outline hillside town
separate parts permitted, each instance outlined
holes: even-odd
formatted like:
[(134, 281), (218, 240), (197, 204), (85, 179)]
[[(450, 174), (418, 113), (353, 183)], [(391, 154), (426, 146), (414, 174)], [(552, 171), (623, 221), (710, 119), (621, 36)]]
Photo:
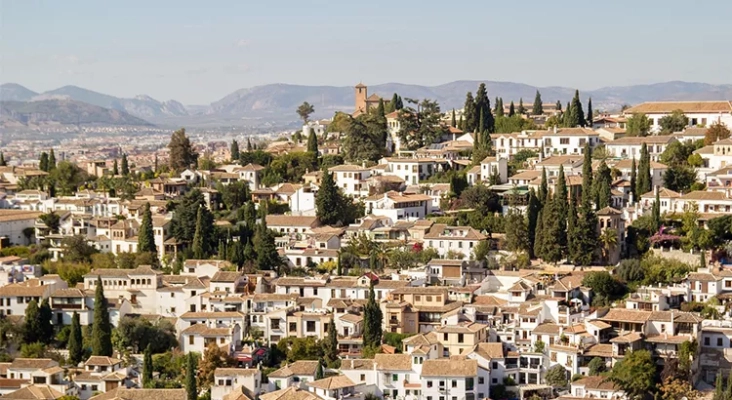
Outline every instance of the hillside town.
[(328, 119), (310, 120), (315, 107), (305, 101), (295, 112), (302, 121), (302, 128), (273, 139), (254, 136), (208, 143), (191, 139), (182, 128), (167, 136), (168, 143), (98, 141), (91, 147), (14, 145), (1, 149), (0, 160), (0, 395), (2, 399), (415, 400), (551, 400), (660, 398), (664, 400), (732, 399), (732, 174), (731, 101), (648, 102), (609, 112), (592, 109), (592, 99), (541, 99), (490, 99), (484, 84), (467, 94), (464, 108), (444, 110), (434, 100), (378, 96), (361, 83), (354, 87), (354, 108)]

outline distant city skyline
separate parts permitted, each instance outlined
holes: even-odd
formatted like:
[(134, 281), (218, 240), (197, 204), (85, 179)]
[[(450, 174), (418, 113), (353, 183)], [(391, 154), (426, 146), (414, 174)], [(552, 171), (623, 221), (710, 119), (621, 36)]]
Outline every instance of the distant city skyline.
[(0, 0), (0, 83), (18, 83), (40, 93), (70, 84), (122, 98), (144, 94), (160, 100), (174, 99), (187, 104), (209, 104), (239, 89), (272, 83), (347, 86), (362, 82), (371, 85), (392, 82), (433, 86), (459, 80), (507, 81), (539, 86), (567, 86), (582, 90), (679, 80), (719, 84), (732, 83), (732, 52), (728, 51), (732, 28), (726, 19), (732, 12), (732, 1), (710, 0), (696, 7), (679, 0), (618, 1), (610, 4), (570, 0), (555, 2), (527, 0), (518, 5), (506, 2), (474, 1), (454, 4), (434, 1), (408, 2), (373, 1), (369, 3), (313, 1), (242, 2), (224, 1), (210, 4), (188, 1), (125, 2), (113, 3), (86, 1), (61, 2)]

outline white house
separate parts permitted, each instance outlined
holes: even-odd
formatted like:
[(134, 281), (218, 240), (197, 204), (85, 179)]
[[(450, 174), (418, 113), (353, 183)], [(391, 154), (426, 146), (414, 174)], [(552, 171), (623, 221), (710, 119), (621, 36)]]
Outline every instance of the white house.
[(346, 164), (329, 168), (329, 172), (333, 173), (334, 180), (337, 186), (342, 189), (344, 194), (354, 197), (364, 197), (368, 195), (368, 186), (366, 181), (371, 175), (371, 170), (357, 165), (350, 165)]
[(441, 257), (445, 257), (448, 253), (464, 256), (461, 258), (467, 260), (473, 254), (473, 250), (481, 241), (486, 240), (487, 237), (472, 227), (466, 226), (448, 226), (445, 224), (434, 224), (424, 236), (425, 248), (432, 248), (436, 250)]
[(652, 161), (659, 161), (661, 155), (671, 143), (678, 140), (669, 134), (665, 136), (627, 137), (625, 137), (606, 143), (605, 147), (608, 153), (614, 157), (629, 158), (639, 160), (642, 146), (645, 143)]
[(497, 174), (499, 178), (499, 184), (507, 182), (508, 176), (508, 164), (506, 158), (489, 156), (482, 160), (480, 164), (480, 181), (489, 182), (490, 178), (493, 174)]
[(652, 124), (651, 131), (656, 132), (661, 131), (660, 121), (663, 117), (667, 116), (678, 110), (684, 113), (689, 120), (689, 126), (695, 126), (702, 125), (707, 127), (719, 121), (732, 129), (732, 103), (729, 101), (675, 101), (673, 102), (649, 102), (640, 104), (629, 108), (624, 111), (624, 115), (644, 114), (651, 120)]
[(391, 191), (383, 194), (379, 194), (366, 198), (365, 204), (367, 215), (372, 214), (378, 216), (388, 217), (394, 222), (398, 220), (406, 220), (413, 221), (426, 218), (425, 217), (431, 210), (432, 197), (422, 194), (406, 194), (402, 192), (397, 192)]

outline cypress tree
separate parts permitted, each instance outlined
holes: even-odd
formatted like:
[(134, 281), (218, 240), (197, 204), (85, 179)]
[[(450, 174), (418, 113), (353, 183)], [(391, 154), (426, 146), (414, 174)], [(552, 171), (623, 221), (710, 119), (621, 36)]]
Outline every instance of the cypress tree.
[(565, 110), (562, 115), (563, 119), (562, 124), (563, 127), (571, 127), (572, 113), (571, 107), (569, 101)]
[(588, 197), (592, 195), (593, 182), (592, 181), (592, 162), (591, 149), (590, 144), (586, 142), (583, 150), (584, 156), (582, 168), (582, 197), (588, 196)]
[(328, 326), (327, 335), (328, 335), (325, 341), (325, 347), (324, 351), (326, 360), (329, 366), (335, 367), (338, 360), (339, 353), (338, 346), (338, 339), (336, 327), (334, 320), (333, 315), (331, 315), (331, 319)]
[[(154, 159), (154, 172), (157, 173), (158, 173), (158, 158), (157, 154), (155, 154)], [(238, 161), (238, 156), (237, 158), (232, 160), (233, 161)]]
[(388, 110), (389, 113), (392, 112), (396, 111), (396, 106), (398, 101), (398, 97), (396, 93), (394, 93), (390, 102), (389, 101)]
[[(317, 156), (318, 152), (318, 144), (316, 135), (314, 129), (311, 129), (308, 137), (307, 144), (307, 152), (311, 153)], [(379, 104), (383, 104), (383, 100), (382, 102)]]
[(500, 97), (496, 96), (494, 102), (494, 106), (493, 111), (496, 116), (499, 116), (499, 107), (500, 105), (499, 98)]
[(142, 219), (138, 233), (138, 253), (142, 253), (147, 252), (156, 253), (156, 247), (154, 239), (154, 232), (152, 219), (152, 215), (149, 202), (147, 202), (144, 207), (142, 213)]
[(532, 114), (535, 115), (542, 115), (543, 113), (543, 105), (540, 92), (537, 89), (536, 93), (535, 98), (532, 109)]
[(541, 208), (545, 206), (547, 202), (548, 190), (548, 181), (546, 169), (542, 167), (542, 177), (541, 182), (538, 193), (538, 198), (541, 204)]
[(53, 313), (51, 308), (47, 297), (41, 303), (38, 314), (39, 320), (39, 325), (40, 338), (41, 342), (48, 344), (52, 342), (54, 338), (54, 328), (52, 323)]
[(571, 196), (569, 203), (568, 217), (567, 221), (568, 243), (568, 258), (570, 261), (576, 258), (577, 254), (577, 242), (576, 238), (577, 232), (577, 213), (576, 200), (575, 196)]
[(333, 174), (327, 171), (323, 171), (323, 176), (320, 188), (315, 198), (316, 208), (316, 214), (323, 225), (332, 225), (340, 223), (344, 223), (344, 200), (333, 178)]
[(130, 172), (128, 162), (127, 155), (123, 153), (121, 161), (121, 174), (124, 176), (128, 176)]
[(0, 167), (4, 167), (7, 166), (7, 163), (5, 159), (4, 154), (3, 152), (0, 152)]
[(634, 156), (631, 163), (630, 180), (630, 190), (633, 197), (633, 201), (636, 202), (638, 201), (638, 195), (636, 190), (637, 180), (637, 168), (635, 158)]
[(610, 206), (612, 198), (611, 188), (612, 182), (611, 171), (603, 159), (597, 171), (597, 178), (595, 182), (595, 202), (597, 210)]
[(451, 122), (451, 127), (455, 128), (457, 127), (456, 116), (455, 110), (453, 107), (452, 111)]
[(206, 258), (207, 254), (205, 246), (204, 230), (203, 225), (203, 207), (199, 207), (197, 214), (196, 221), (196, 226), (192, 245), (193, 257), (196, 259), (202, 259)]
[(535, 258), (535, 253), (534, 251), (537, 227), (538, 219), (541, 208), (541, 204), (533, 188), (529, 190), (529, 197), (527, 209), (527, 230), (529, 241), (529, 254), (531, 258)]
[(152, 383), (153, 379), (153, 365), (151, 345), (150, 344), (144, 349), (143, 368), (143, 377), (142, 381), (145, 387), (147, 387)]
[(569, 127), (585, 126), (585, 118), (580, 99), (578, 90), (576, 90), (575, 95), (571, 103), (570, 121), (569, 121), (571, 125)]
[(476, 127), (478, 123), (477, 119), (479, 115), (476, 115), (475, 102), (471, 91), (466, 94), (466, 99), (464, 105), (463, 112), (463, 116), (465, 117), (464, 126), (464, 132), (474, 132)]
[(39, 168), (41, 171), (48, 172), (49, 170), (49, 160), (48, 155), (46, 152), (42, 152), (39, 159)]
[(509, 112), (508, 116), (511, 117), (511, 116), (515, 115), (515, 109), (513, 101), (511, 101), (509, 108)]
[(700, 268), (706, 268), (706, 262), (705, 255), (705, 251), (702, 250), (700, 253)]
[(555, 197), (558, 201), (560, 216), (565, 225), (566, 223), (568, 204), (568, 191), (566, 183), (566, 179), (563, 166), (560, 165), (557, 181)]
[(476, 93), (475, 102), (476, 113), (478, 116), (482, 112), (484, 116), (483, 124), (476, 130), (479, 132), (484, 132), (493, 133), (495, 128), (495, 123), (490, 106), (490, 100), (488, 99), (486, 85), (481, 83)]
[[(563, 166), (560, 165), (556, 188), (556, 193), (553, 200), (554, 206), (552, 212), (548, 216), (555, 217), (557, 222), (551, 221), (551, 233), (546, 234), (551, 236), (557, 241), (558, 249), (548, 245), (546, 251), (553, 256), (557, 250), (559, 253), (559, 259), (566, 254), (567, 246), (567, 226), (568, 204), (568, 193)], [(545, 220), (545, 230), (547, 225)], [(552, 257), (553, 261), (556, 258)]]
[(556, 263), (561, 260), (566, 251), (566, 218), (562, 220), (560, 203), (562, 202), (566, 204), (568, 200), (560, 201), (558, 196), (555, 196), (545, 207), (543, 211), (542, 254), (542, 259), (547, 262)]
[(247, 152), (249, 152), (253, 151), (253, 147), (250, 138), (247, 138)]
[(323, 362), (322, 360), (318, 360), (318, 362), (314, 379), (317, 381), (318, 380), (320, 380), (324, 378)]
[(111, 340), (111, 333), (112, 329), (109, 317), (108, 304), (107, 300), (104, 296), (102, 281), (99, 275), (96, 282), (94, 310), (92, 333), (92, 355), (99, 356), (111, 356), (113, 351)]
[(240, 158), (240, 154), (239, 147), (237, 140), (233, 139), (230, 148), (230, 159), (233, 160), (237, 160)]
[(48, 170), (50, 171), (55, 169), (57, 163), (55, 155), (53, 148), (51, 149), (50, 149), (48, 161)]
[(119, 170), (118, 163), (117, 159), (115, 159), (113, 165), (112, 175), (115, 176), (115, 177), (119, 175)]
[(652, 188), (650, 169), (650, 156), (647, 147), (646, 143), (643, 143), (641, 147), (640, 160), (638, 167), (636, 187), (636, 192), (638, 197), (639, 197), (653, 189)]
[(521, 97), (520, 99), (518, 109), (517, 111), (519, 115), (522, 115), (526, 114), (526, 110), (523, 104), (523, 101)]
[(539, 258), (543, 258), (543, 209), (540, 209), (537, 218), (535, 235), (534, 239), (534, 243), (533, 252), (535, 257)]
[(557, 100), (556, 105), (556, 111), (561, 112), (562, 112), (562, 104), (560, 100)]
[(386, 114), (386, 110), (384, 102), (384, 100), (380, 98), (377, 106), (376, 115), (380, 117), (384, 118)]
[(29, 344), (39, 342), (42, 340), (41, 334), (42, 334), (40, 323), (40, 312), (37, 301), (34, 299), (27, 304), (25, 312), (25, 325), (23, 331), (23, 343)]
[(459, 124), (458, 128), (464, 132), (465, 132), (465, 125), (464, 120), (462, 114), (460, 117)]
[(577, 250), (576, 254), (573, 258), (573, 262), (578, 265), (588, 265), (592, 263), (595, 251), (598, 247), (597, 222), (597, 218), (590, 201), (583, 199), (580, 209), (580, 215), (577, 222), (576, 234), (574, 239)]
[(587, 127), (588, 125), (591, 129), (592, 128), (594, 121), (593, 116), (592, 101), (590, 97), (588, 101), (587, 120)]
[(364, 319), (363, 342), (363, 347), (377, 347), (381, 345), (382, 335), (382, 329), (383, 315), (379, 305), (375, 299), (373, 281), (370, 286), (368, 300), (366, 305), (364, 308)]
[(224, 240), (219, 240), (218, 251), (217, 249), (217, 254), (220, 260), (226, 260), (227, 257), (226, 244)]
[(655, 199), (654, 203), (653, 203), (651, 216), (652, 220), (653, 229), (656, 230), (660, 229), (661, 224), (660, 205), (660, 199), (659, 192), (656, 192)]
[(397, 110), (399, 110), (403, 109), (403, 104), (402, 97), (400, 96), (398, 96), (397, 101), (395, 108)]
[(187, 400), (198, 400), (198, 391), (196, 379), (197, 361), (193, 353), (189, 353), (187, 358), (186, 369), (186, 377), (185, 384), (187, 395)]
[(497, 111), (496, 115), (497, 117), (501, 117), (505, 115), (504, 110), (503, 98), (498, 98), (498, 104), (496, 107)]
[(337, 260), (336, 275), (341, 276), (343, 275), (342, 265), (340, 251), (338, 254)]
[(79, 315), (75, 310), (72, 316), (71, 330), (69, 336), (68, 346), (70, 363), (74, 366), (78, 365), (82, 361), (83, 351), (83, 341)]

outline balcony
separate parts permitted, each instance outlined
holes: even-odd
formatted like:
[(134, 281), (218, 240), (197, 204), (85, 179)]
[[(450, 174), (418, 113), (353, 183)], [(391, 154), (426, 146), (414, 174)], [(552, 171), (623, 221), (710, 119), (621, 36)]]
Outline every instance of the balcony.
[(395, 318), (391, 318), (389, 321), (389, 325), (399, 325), (399, 320)]

